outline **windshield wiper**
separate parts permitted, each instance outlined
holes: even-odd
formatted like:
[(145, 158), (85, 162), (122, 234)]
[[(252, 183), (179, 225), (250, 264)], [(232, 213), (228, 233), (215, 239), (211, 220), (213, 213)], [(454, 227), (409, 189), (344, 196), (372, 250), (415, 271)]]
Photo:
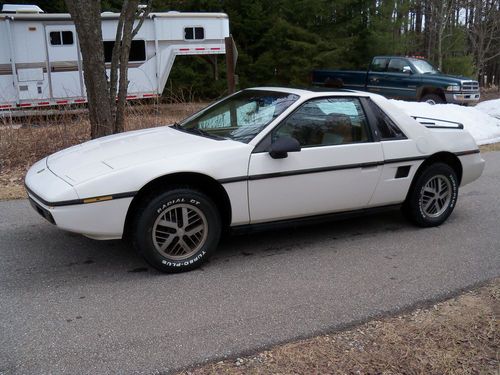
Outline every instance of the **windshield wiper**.
[(182, 129), (193, 134), (195, 134), (211, 138), (221, 140), (225, 139), (227, 138), (218, 135), (212, 134), (208, 132), (198, 128), (184, 128)]
[(226, 139), (225, 137), (219, 136), (208, 132), (198, 128), (188, 128), (184, 127), (178, 123), (176, 122), (170, 126), (173, 128), (184, 132), (185, 132), (202, 136), (209, 138), (220, 140), (222, 140)]

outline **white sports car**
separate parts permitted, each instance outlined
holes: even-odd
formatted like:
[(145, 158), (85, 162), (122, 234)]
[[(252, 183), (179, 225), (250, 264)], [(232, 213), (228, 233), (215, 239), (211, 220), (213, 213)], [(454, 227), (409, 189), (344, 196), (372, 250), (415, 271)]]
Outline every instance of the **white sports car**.
[(25, 182), (31, 204), (41, 215), (60, 228), (97, 239), (131, 238), (144, 258), (157, 269), (169, 272), (190, 270), (198, 266), (217, 248), (221, 232), (226, 229), (242, 229), (329, 217), (341, 213), (357, 213), (400, 204), (407, 217), (419, 226), (436, 226), (444, 222), (453, 210), (457, 200), (458, 188), (478, 178), (483, 171), (484, 161), (473, 138), (460, 124), (436, 120), (409, 117), (381, 96), (363, 92), (345, 91), (313, 91), (271, 87), (247, 89), (220, 100), (178, 124), (114, 135), (90, 141), (58, 152), (38, 162), (28, 171)]

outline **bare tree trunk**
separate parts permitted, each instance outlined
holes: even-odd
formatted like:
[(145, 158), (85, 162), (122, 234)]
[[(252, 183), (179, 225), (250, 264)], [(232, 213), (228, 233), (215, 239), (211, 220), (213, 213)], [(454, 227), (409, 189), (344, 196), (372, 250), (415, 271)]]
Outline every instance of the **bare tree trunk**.
[(481, 77), (487, 67), (487, 63), (500, 57), (500, 7), (499, 0), (473, 0), (469, 26), (467, 30), (472, 50), (474, 54), (477, 75), (481, 85), (483, 81)]
[(427, 5), (429, 6), (430, 14), (432, 21), (429, 26), (434, 35), (429, 41), (428, 50), (430, 54), (431, 48), (430, 40), (435, 39), (436, 50), (435, 51), (438, 68), (442, 70), (443, 64), (443, 42), (446, 37), (445, 32), (450, 23), (450, 21), (454, 14), (453, 0), (427, 0)]
[(142, 25), (148, 13), (151, 6), (151, 1), (139, 20), (136, 27), (134, 29), (134, 24), (139, 3), (139, 0), (124, 0), (128, 3), (126, 8), (125, 4), (121, 14), (124, 15), (123, 30), (123, 34), (121, 42), (121, 50), (119, 62), (119, 82), (116, 109), (115, 132), (124, 132), (124, 116), (127, 92), (128, 84), (128, 62), (132, 41), (135, 36)]
[(91, 138), (95, 138), (111, 134), (113, 133), (113, 118), (109, 100), (102, 39), (101, 20), (101, 2), (89, 0), (65, 0), (69, 11), (75, 23), (76, 30), (79, 37), (79, 41), (82, 57), (84, 78), (88, 100), (89, 116), (91, 127)]
[(416, 20), (415, 31), (419, 34), (421, 34), (422, 30), (422, 9), (421, 0), (417, 0), (415, 6), (416, 10)]
[(425, 39), (426, 56), (428, 59), (432, 59), (432, 50), (434, 33), (434, 29), (433, 25), (434, 21), (432, 17), (432, 11), (431, 0), (425, 0), (425, 12), (424, 14), (425, 18), (424, 41)]
[[(118, 22), (110, 67), (109, 81), (106, 72), (101, 24), (101, 0), (66, 0), (67, 5), (74, 22), (79, 39), (82, 56), (85, 82), (87, 92), (89, 111), (89, 117), (91, 125), (91, 137), (95, 138), (124, 131), (125, 108), (128, 85), (128, 63), (132, 40), (142, 25), (151, 8), (152, 0), (148, 1), (147, 7), (142, 11), (138, 8), (140, 0), (124, 0)], [(135, 29), (133, 27), (137, 16), (139, 20)]]

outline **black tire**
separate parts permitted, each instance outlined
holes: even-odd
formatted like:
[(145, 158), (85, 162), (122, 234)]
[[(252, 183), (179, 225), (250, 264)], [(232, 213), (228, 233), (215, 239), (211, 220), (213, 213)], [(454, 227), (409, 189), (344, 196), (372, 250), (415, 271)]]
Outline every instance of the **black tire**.
[[(417, 225), (423, 227), (431, 227), (441, 225), (449, 216), (452, 212), (457, 202), (459, 183), (455, 172), (449, 165), (442, 163), (436, 163), (429, 166), (415, 177), (416, 179), (409, 192), (403, 207), (403, 212), (407, 218)], [(449, 194), (445, 196), (446, 192), (444, 188), (448, 189)], [(435, 188), (436, 192), (432, 192)]]
[(143, 201), (132, 226), (134, 243), (139, 252), (150, 265), (163, 272), (171, 273), (188, 271), (199, 267), (217, 247), (221, 232), (221, 221), (219, 213), (213, 201), (204, 194), (194, 189), (177, 187), (150, 197)]
[(426, 95), (422, 97), (420, 101), (422, 102), (426, 102), (430, 104), (442, 104), (446, 103), (444, 99), (440, 96), (436, 94), (426, 94)]

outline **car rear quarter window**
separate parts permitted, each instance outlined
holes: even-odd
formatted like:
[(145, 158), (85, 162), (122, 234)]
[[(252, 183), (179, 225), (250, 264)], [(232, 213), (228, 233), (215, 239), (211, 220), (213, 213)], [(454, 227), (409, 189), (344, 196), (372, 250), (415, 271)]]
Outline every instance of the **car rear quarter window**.
[(373, 101), (369, 100), (367, 102), (376, 119), (376, 124), (375, 135), (383, 141), (386, 140), (393, 140), (406, 139), (405, 135), (402, 131), (388, 115), (376, 104)]

